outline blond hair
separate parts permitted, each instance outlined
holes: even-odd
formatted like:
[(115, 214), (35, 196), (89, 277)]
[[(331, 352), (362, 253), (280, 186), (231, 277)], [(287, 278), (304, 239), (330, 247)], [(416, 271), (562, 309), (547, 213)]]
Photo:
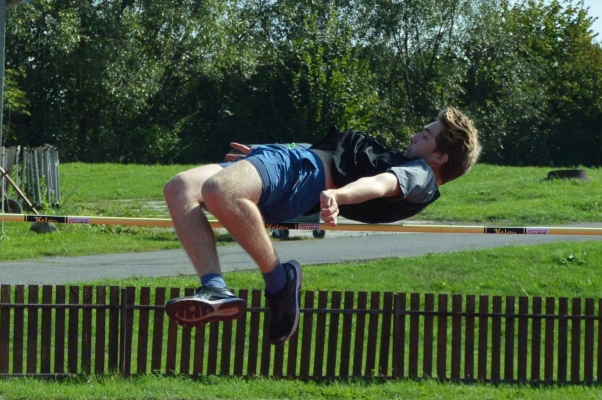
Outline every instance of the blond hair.
[(443, 183), (453, 180), (468, 172), (476, 162), (481, 152), (482, 148), (478, 138), (478, 131), (474, 125), (473, 121), (457, 109), (450, 107), (441, 111), (438, 116), (438, 120), (443, 126), (443, 131), (439, 133), (436, 138), (436, 151), (448, 154), (448, 161), (442, 165), (440, 172)]

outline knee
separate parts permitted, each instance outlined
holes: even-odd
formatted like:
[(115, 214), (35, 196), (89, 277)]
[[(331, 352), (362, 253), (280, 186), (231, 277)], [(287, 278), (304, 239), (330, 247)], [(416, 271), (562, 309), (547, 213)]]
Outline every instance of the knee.
[(225, 198), (225, 188), (223, 183), (220, 179), (215, 177), (211, 177), (204, 182), (201, 189), (201, 194), (204, 201), (205, 205), (209, 211), (222, 204)]
[(174, 177), (165, 184), (163, 188), (163, 192), (166, 202), (180, 197), (186, 192), (187, 185), (186, 181), (181, 173)]

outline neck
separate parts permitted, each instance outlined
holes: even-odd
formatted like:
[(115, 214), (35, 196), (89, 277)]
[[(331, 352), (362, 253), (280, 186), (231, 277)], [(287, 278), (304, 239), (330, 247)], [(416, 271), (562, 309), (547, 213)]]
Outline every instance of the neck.
[(431, 168), (435, 176), (436, 186), (439, 187), (444, 184), (444, 182), (440, 172), (439, 168), (438, 168), (431, 166)]

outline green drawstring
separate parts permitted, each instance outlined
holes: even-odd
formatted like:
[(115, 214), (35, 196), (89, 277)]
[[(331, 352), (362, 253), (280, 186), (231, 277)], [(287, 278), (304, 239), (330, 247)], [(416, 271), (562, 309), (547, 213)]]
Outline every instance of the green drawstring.
[(295, 149), (296, 147), (296, 143), (294, 142), (288, 145), (289, 149)]

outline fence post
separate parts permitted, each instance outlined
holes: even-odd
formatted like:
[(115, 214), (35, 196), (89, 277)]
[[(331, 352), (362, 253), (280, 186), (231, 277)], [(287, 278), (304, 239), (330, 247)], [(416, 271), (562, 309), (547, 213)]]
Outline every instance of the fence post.
[(594, 298), (585, 298), (585, 315), (588, 317), (585, 319), (584, 348), (584, 382), (590, 384), (594, 382), (593, 376), (594, 356)]
[(419, 347), (420, 343), (419, 333), (420, 323), (420, 316), (418, 313), (420, 310), (420, 293), (411, 293), (410, 298), (410, 310), (413, 312), (410, 316), (409, 354), (408, 373), (408, 378), (418, 378)]
[[(0, 373), (5, 374), (9, 372), (9, 362), (10, 330), (11, 308), (5, 307), (0, 312)], [(0, 294), (0, 303), (10, 303), (11, 291), (11, 285), (1, 285)]]
[[(580, 355), (581, 349), (581, 321), (578, 317), (571, 320), (571, 374), (570, 379), (572, 383), (579, 383), (580, 379), (581, 363), (581, 359)], [(571, 315), (577, 317), (581, 315), (581, 298), (572, 298), (572, 304)]]
[(553, 317), (555, 313), (555, 305), (556, 299), (551, 297), (547, 297), (545, 304), (546, 323), (545, 328), (545, 344), (544, 367), (544, 379), (546, 383), (550, 383), (553, 381), (554, 363), (554, 353), (556, 346), (555, 347), (554, 329), (555, 321)]
[(462, 318), (459, 313), (462, 313), (463, 303), (463, 296), (455, 293), (452, 297), (451, 337), (452, 344), (451, 347), (451, 380), (455, 382), (459, 382), (461, 378), (462, 348)]
[[(79, 307), (76, 306), (79, 304), (79, 286), (70, 286), (69, 291), (69, 304), (74, 307), (69, 307), (68, 318), (68, 326), (67, 339), (68, 343), (67, 354), (68, 359), (67, 364), (68, 372), (72, 374), (78, 374), (78, 358), (77, 358), (79, 346)], [(31, 285), (30, 287), (30, 293), (31, 291)]]
[(532, 323), (532, 334), (531, 347), (532, 351), (531, 362), (531, 382), (541, 382), (541, 344), (542, 324), (543, 318), (541, 317), (542, 311), (542, 297), (534, 297), (532, 303), (532, 313), (535, 315), (541, 315), (538, 317), (534, 317)]
[(564, 383), (567, 381), (568, 349), (568, 320), (566, 317), (568, 314), (568, 298), (562, 297), (559, 300), (559, 308), (558, 312), (559, 316), (558, 325), (558, 350), (557, 355), (558, 375), (557, 379), (559, 383)]
[(447, 354), (448, 338), (447, 340), (448, 332), (448, 319), (447, 315), (448, 309), (448, 295), (444, 294), (438, 294), (438, 317), (437, 326), (438, 330), (437, 345), (437, 376), (439, 380), (443, 381), (447, 379)]
[(424, 328), (423, 351), (423, 378), (431, 378), (433, 375), (433, 362), (434, 326), (434, 318), (433, 314), (434, 308), (434, 294), (425, 294), (425, 299), (424, 306), (426, 313), (424, 319)]
[[(356, 320), (355, 335), (353, 367), (353, 377), (362, 377), (362, 369), (364, 350), (365, 325), (366, 313), (358, 313)], [(357, 310), (365, 310), (367, 306), (367, 292), (363, 291), (358, 292)]]
[(127, 289), (122, 287), (121, 292), (121, 308), (120, 306), (121, 314), (121, 321), (120, 344), (120, 371), (123, 378), (127, 377), (126, 364), (126, 348), (127, 326)]
[[(106, 310), (103, 308), (98, 308), (96, 312), (96, 336), (95, 359), (95, 366), (94, 370), (97, 375), (103, 374), (105, 371), (105, 351), (109, 349), (106, 346)], [(97, 286), (96, 291), (96, 303), (103, 306), (106, 305), (106, 286)]]
[(475, 366), (475, 319), (476, 297), (475, 295), (466, 295), (466, 309), (465, 342), (464, 359), (465, 361), (464, 378), (467, 383), (475, 380), (474, 368)]
[(525, 296), (520, 296), (519, 301), (518, 335), (518, 350), (517, 354), (518, 358), (517, 369), (517, 379), (519, 383), (523, 384), (527, 383), (527, 365), (529, 345), (528, 342), (528, 320), (524, 315), (529, 314), (529, 299)]
[(507, 382), (514, 382), (515, 345), (514, 341), (515, 329), (515, 296), (506, 296), (506, 310), (505, 333), (505, 341), (504, 348), (505, 352), (504, 357), (504, 380)]
[(597, 364), (596, 362), (597, 369), (597, 373), (596, 375), (598, 383), (602, 382), (602, 323), (602, 299), (598, 299), (598, 316), (601, 318), (598, 318), (597, 323), (598, 330), (597, 337)]
[(396, 379), (403, 378), (404, 370), (405, 342), (405, 314), (404, 314), (406, 303), (406, 293), (398, 293), (395, 295), (394, 308), (394, 329), (393, 336), (394, 340), (393, 345), (393, 378)]
[(481, 295), (479, 298), (479, 329), (478, 360), (478, 366), (477, 379), (482, 382), (486, 380), (488, 371), (487, 367), (488, 355), (487, 357), (488, 349), (489, 321), (489, 296), (485, 295)]

